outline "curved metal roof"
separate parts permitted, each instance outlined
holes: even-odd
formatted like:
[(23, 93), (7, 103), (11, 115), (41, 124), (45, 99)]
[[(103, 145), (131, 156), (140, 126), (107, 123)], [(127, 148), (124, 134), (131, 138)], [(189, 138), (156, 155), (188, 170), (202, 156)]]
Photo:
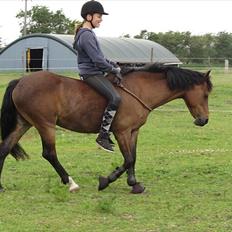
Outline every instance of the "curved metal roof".
[[(159, 62), (169, 64), (181, 64), (181, 61), (172, 53), (167, 49), (159, 44), (155, 42), (143, 39), (127, 38), (122, 37), (118, 38), (108, 37), (98, 37), (100, 45), (105, 56), (107, 58), (114, 61), (122, 63), (142, 63)], [(26, 38), (37, 37), (43, 37), (52, 39), (57, 41), (65, 46), (69, 49), (76, 54), (76, 51), (72, 48), (72, 44), (74, 39), (73, 35), (48, 34), (47, 34), (31, 34), (20, 38), (14, 41), (1, 51), (0, 50), (0, 54), (4, 52), (8, 48), (19, 41)]]
[[(140, 63), (159, 62), (164, 63), (181, 64), (180, 60), (172, 53), (169, 50), (157, 43), (152, 41), (143, 39), (127, 38), (121, 37), (117, 38), (113, 37), (98, 37), (102, 50), (106, 58), (122, 63)], [(72, 47), (73, 39), (73, 35), (65, 35), (53, 34), (49, 36), (53, 36), (63, 41), (64, 41)]]

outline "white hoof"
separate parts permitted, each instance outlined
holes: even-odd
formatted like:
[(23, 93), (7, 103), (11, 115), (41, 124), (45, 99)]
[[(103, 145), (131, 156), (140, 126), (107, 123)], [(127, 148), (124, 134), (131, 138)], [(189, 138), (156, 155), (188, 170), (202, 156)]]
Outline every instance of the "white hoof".
[(75, 192), (79, 191), (80, 187), (76, 184), (72, 186), (70, 186), (69, 191), (71, 192)]
[(71, 192), (75, 192), (79, 191), (80, 188), (78, 184), (77, 185), (71, 177), (69, 177), (69, 191)]

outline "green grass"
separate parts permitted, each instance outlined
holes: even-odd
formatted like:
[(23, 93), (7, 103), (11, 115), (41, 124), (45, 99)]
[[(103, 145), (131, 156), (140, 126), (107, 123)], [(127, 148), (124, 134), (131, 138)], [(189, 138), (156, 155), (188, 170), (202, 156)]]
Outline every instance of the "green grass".
[[(21, 143), (24, 148), (30, 155), (30, 160), (17, 162), (10, 156), (6, 159), (2, 178), (6, 191), (0, 194), (0, 232), (45, 231), (71, 231), (150, 232), (227, 232), (232, 230), (232, 152), (231, 137), (232, 125), (231, 121), (232, 107), (231, 91), (232, 87), (232, 74), (218, 70), (212, 72), (214, 88), (209, 100), (210, 116), (209, 124), (202, 128), (193, 126), (193, 120), (184, 104), (181, 100), (174, 101), (152, 112), (145, 126), (141, 129), (138, 144), (138, 154), (136, 170), (138, 180), (142, 182), (146, 188), (145, 194), (133, 195), (129, 193), (131, 189), (127, 186), (125, 175), (102, 192), (97, 191), (98, 175), (108, 175), (114, 168), (122, 163), (122, 157), (117, 147), (113, 155), (97, 149), (95, 143), (95, 135), (87, 135), (75, 133), (61, 129), (57, 129), (57, 149), (60, 161), (81, 188), (78, 193), (70, 194), (67, 187), (61, 184), (57, 175), (48, 162), (41, 157), (41, 143), (37, 132), (32, 129), (22, 138)], [(20, 76), (13, 73), (0, 73), (0, 98), (3, 95), (7, 82)]]

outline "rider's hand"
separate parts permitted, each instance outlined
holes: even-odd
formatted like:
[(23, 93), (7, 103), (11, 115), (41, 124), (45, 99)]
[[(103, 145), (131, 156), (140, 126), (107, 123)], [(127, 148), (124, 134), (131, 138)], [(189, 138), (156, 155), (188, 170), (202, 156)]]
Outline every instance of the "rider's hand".
[(119, 66), (116, 62), (106, 59), (109, 64), (110, 64), (115, 68), (119, 67)]
[(113, 67), (111, 72), (115, 74), (115, 75), (120, 74), (121, 74), (121, 69), (118, 65), (118, 67)]
[(116, 67), (118, 68), (114, 68), (113, 67), (112, 72), (115, 76), (114, 83), (118, 85), (120, 85), (122, 80), (121, 69), (120, 67)]

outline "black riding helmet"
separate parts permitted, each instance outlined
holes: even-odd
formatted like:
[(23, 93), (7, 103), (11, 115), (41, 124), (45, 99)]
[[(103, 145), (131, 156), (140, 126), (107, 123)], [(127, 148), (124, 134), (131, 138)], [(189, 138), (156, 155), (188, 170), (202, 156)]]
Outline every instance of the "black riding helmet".
[(98, 13), (104, 15), (108, 15), (108, 13), (104, 12), (104, 8), (103, 8), (102, 4), (97, 1), (92, 0), (87, 2), (82, 6), (81, 12), (81, 16), (85, 19), (87, 18), (85, 17), (89, 14), (93, 15), (94, 13)]

